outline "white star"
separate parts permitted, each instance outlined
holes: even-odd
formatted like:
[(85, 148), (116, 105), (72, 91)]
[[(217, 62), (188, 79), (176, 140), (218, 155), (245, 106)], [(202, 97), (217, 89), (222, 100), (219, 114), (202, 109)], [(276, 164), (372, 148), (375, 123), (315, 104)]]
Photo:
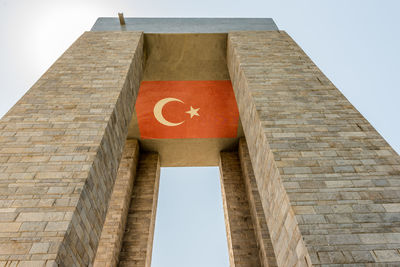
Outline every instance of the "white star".
[(198, 113), (198, 112), (200, 108), (194, 109), (191, 105), (190, 110), (191, 111), (188, 111), (184, 112), (190, 114), (190, 118), (193, 118), (193, 116), (200, 116)]

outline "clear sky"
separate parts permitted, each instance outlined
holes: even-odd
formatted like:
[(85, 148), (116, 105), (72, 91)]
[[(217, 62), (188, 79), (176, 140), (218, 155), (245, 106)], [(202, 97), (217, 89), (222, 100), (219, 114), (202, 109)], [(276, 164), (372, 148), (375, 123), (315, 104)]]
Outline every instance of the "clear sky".
[(161, 168), (160, 186), (153, 248), (152, 267), (220, 267), (229, 266), (229, 258), (226, 235), (218, 167), (187, 167), (183, 168)]
[[(400, 1), (396, 0), (282, 0), (278, 1), (264, 0), (204, 0), (200, 1), (180, 0), (111, 0), (70, 0), (66, 1), (54, 0), (0, 0), (0, 118), (12, 106), (71, 44), (85, 31), (89, 30), (99, 16), (116, 16), (118, 12), (124, 12), (125, 17), (272, 17), (280, 29), (287, 31), (338, 88), (392, 146), (396, 151), (400, 153), (400, 94), (398, 78), (400, 74)], [(215, 179), (209, 179), (210, 183), (205, 185), (215, 189)], [(164, 196), (163, 181), (167, 176), (162, 178), (162, 184), (160, 197)], [(178, 177), (192, 177), (187, 173)]]

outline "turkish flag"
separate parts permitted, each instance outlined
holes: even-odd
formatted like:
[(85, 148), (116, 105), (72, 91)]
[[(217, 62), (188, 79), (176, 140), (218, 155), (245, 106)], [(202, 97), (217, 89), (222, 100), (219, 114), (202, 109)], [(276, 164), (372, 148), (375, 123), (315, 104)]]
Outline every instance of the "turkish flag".
[(136, 110), (141, 139), (193, 138), (233, 138), (237, 136), (237, 131), (239, 118), (239, 114), (231, 82), (229, 81), (143, 81), (140, 87), (138, 97), (136, 103)]

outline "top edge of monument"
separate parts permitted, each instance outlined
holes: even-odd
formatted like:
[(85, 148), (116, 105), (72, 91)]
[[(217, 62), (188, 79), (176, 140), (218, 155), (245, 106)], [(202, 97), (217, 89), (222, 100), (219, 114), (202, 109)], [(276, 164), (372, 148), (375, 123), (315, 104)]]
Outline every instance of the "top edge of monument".
[(99, 17), (90, 31), (141, 31), (145, 33), (226, 33), (234, 31), (276, 31), (278, 28), (272, 18), (124, 18), (124, 25), (121, 25), (120, 19), (117, 17)]

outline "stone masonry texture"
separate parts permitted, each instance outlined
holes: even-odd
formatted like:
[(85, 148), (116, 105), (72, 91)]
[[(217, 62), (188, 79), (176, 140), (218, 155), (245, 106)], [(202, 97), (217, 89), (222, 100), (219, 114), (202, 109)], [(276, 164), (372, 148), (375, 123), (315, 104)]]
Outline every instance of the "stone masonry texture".
[(228, 66), (234, 89), (254, 171), (277, 260), (279, 266), (309, 265), (320, 266), (400, 266), (400, 157), (323, 74), (292, 39), (284, 31), (267, 32), (233, 32), (228, 34)]
[(88, 266), (92, 261), (95, 254), (126, 137), (141, 77), (143, 36), (141, 32), (86, 32), (67, 50), (0, 121), (0, 265), (8, 264), (12, 266)]
[(134, 183), (131, 202), (126, 225), (122, 248), (120, 253), (119, 266), (130, 266), (151, 267), (151, 262), (152, 250), (155, 222), (156, 212), (158, 197), (160, 173), (160, 162), (158, 153), (140, 153), (139, 162), (136, 177)]
[(118, 170), (117, 176), (114, 185), (106, 217), (101, 234), (94, 263), (94, 267), (104, 267), (117, 266), (119, 259), (119, 255), (121, 248), (129, 208), (134, 180), (139, 154), (139, 146), (137, 140), (134, 139), (126, 140), (126, 142)]
[(255, 231), (259, 252), (260, 259), (263, 266), (268, 267), (266, 266), (272, 267), (277, 265), (276, 259), (271, 240), (268, 227), (266, 221), (266, 217), (263, 209), (260, 195), (257, 186), (246, 142), (244, 138), (241, 138), (239, 144), (239, 154), (243, 178), (250, 207), (250, 210)]
[(221, 152), (220, 155), (221, 188), (223, 200), (225, 220), (229, 252), (230, 266), (248, 266), (262, 266), (260, 260), (250, 209), (240, 165), (239, 157), (237, 152)]

